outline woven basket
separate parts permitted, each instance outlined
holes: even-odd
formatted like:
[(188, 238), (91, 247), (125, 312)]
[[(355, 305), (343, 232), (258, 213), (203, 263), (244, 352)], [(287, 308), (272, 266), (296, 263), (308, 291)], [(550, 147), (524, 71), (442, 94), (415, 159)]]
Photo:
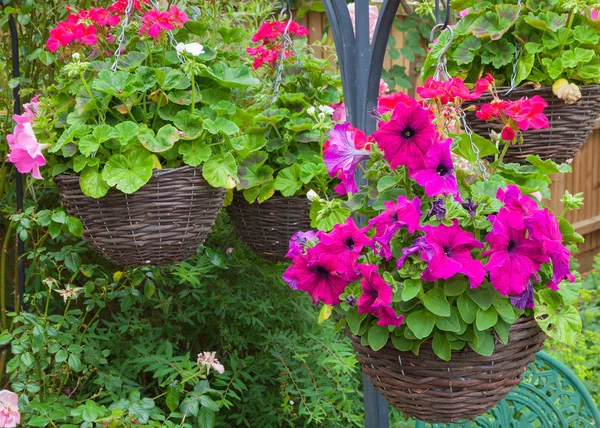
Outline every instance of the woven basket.
[[(596, 121), (600, 115), (600, 85), (581, 86), (582, 97), (577, 103), (569, 105), (554, 95), (551, 87), (543, 87), (538, 90), (533, 88), (517, 88), (507, 95), (501, 95), (509, 88), (501, 86), (498, 91), (502, 99), (516, 100), (526, 96), (530, 98), (536, 95), (541, 96), (548, 104), (544, 111), (549, 120), (550, 128), (546, 129), (523, 131), (523, 144), (511, 146), (504, 158), (505, 163), (513, 162), (524, 163), (527, 156), (532, 155), (538, 155), (543, 159), (550, 159), (558, 163), (570, 162), (581, 149), (592, 130)], [(469, 125), (475, 133), (487, 137), (492, 130), (500, 133), (502, 125), (498, 123), (482, 121), (475, 116), (474, 112), (467, 112), (467, 120)], [(492, 100), (491, 94), (486, 94), (473, 104), (479, 106)]]
[(268, 260), (277, 262), (284, 260), (289, 247), (289, 240), (293, 234), (299, 231), (306, 231), (311, 229), (309, 213), (310, 209), (310, 201), (305, 197), (284, 197), (280, 195), (276, 195), (262, 203), (249, 204), (240, 193), (235, 193), (232, 204), (226, 209), (242, 241), (259, 256)]
[(69, 214), (82, 220), (84, 227), (84, 237), (94, 249), (107, 259), (120, 266), (166, 265), (175, 264), (194, 254), (200, 244), (204, 241), (214, 224), (215, 220), (223, 205), (225, 194), (224, 190), (211, 187), (202, 177), (200, 168), (186, 167), (182, 168), (155, 170), (149, 182), (133, 194), (128, 195), (112, 188), (105, 197), (98, 199), (88, 197), (82, 193), (79, 183), (79, 177), (75, 175), (62, 175), (55, 178), (60, 191), (60, 197)]
[(504, 345), (497, 340), (494, 354), (489, 357), (481, 356), (467, 347), (461, 351), (452, 351), (451, 361), (446, 362), (441, 360), (433, 353), (430, 341), (422, 344), (418, 357), (409, 351), (403, 352), (399, 351), (389, 342), (381, 350), (374, 352), (371, 348), (360, 345), (360, 337), (349, 334), (363, 369), (377, 390), (381, 392), (389, 402), (406, 415), (427, 422), (454, 422), (471, 420), (487, 411), (508, 394), (521, 381), (521, 374), (525, 372), (529, 363), (534, 361), (536, 352), (542, 350), (545, 336), (533, 318), (523, 316), (512, 325), (508, 344)]

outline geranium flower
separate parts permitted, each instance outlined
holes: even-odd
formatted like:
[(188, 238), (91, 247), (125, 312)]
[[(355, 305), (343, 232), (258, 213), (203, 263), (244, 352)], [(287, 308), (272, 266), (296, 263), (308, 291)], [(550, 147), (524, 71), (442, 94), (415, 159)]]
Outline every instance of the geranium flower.
[(295, 258), (292, 265), (287, 269), (284, 275), (284, 279), (289, 285), (292, 281), (296, 289), (307, 292), (311, 297), (314, 304), (320, 301), (328, 305), (335, 305), (341, 302), (339, 297), (343, 292), (348, 282), (347, 277), (347, 273), (348, 267), (340, 258), (335, 255), (324, 252), (318, 247), (307, 249), (306, 254), (300, 255)]
[(320, 245), (326, 246), (329, 253), (333, 254), (352, 253), (359, 254), (363, 248), (371, 243), (371, 241), (365, 234), (366, 229), (361, 229), (357, 227), (353, 219), (349, 217), (344, 224), (336, 224), (333, 229), (333, 230), (327, 233), (319, 232), (316, 234), (320, 241)]
[(409, 235), (413, 233), (419, 228), (421, 215), (420, 206), (421, 200), (417, 197), (411, 200), (404, 196), (398, 196), (396, 204), (392, 201), (384, 202), (385, 210), (377, 216), (369, 220), (369, 226), (375, 227), (376, 231), (373, 240), (379, 244), (379, 253), (388, 260), (393, 256), (389, 246), (391, 241), (400, 228), (407, 227)]
[(346, 122), (346, 109), (345, 104), (342, 100), (341, 102), (333, 104), (331, 106), (334, 110), (332, 117), (333, 122)]
[(384, 306), (376, 309), (374, 315), (378, 318), (377, 325), (380, 326), (389, 326), (400, 327), (404, 319), (404, 315), (397, 315), (394, 309), (390, 306)]
[(335, 178), (336, 176), (341, 179), (345, 190), (353, 193), (358, 192), (358, 188), (354, 179), (354, 174), (357, 167), (360, 162), (370, 157), (370, 151), (356, 148), (356, 142), (362, 140), (366, 141), (366, 137), (363, 132), (353, 127), (349, 124), (337, 124), (330, 133), (330, 146), (324, 156), (324, 161), (330, 176)]
[(172, 6), (168, 11), (162, 11), (154, 9), (147, 12), (141, 17), (142, 25), (139, 31), (140, 36), (145, 34), (157, 40), (160, 35), (163, 31), (171, 31), (177, 28), (182, 28), (185, 22), (189, 20), (186, 14), (176, 6)]
[(436, 80), (432, 77), (428, 78), (423, 86), (417, 88), (417, 94), (424, 99), (432, 99), (441, 104), (455, 103), (459, 104), (467, 100), (474, 100), (479, 98), (485, 92), (489, 89), (490, 85), (493, 81), (486, 76), (485, 78), (479, 78), (472, 93), (461, 78), (453, 78), (446, 81), (440, 81)]
[(441, 195), (452, 195), (459, 201), (461, 200), (458, 189), (458, 185), (451, 156), (450, 147), (452, 140), (449, 138), (439, 143), (434, 143), (427, 152), (423, 163), (420, 168), (413, 169), (409, 168), (409, 176), (415, 180), (420, 185), (424, 187), (427, 196), (433, 197)]
[(386, 95), (390, 90), (389, 86), (385, 80), (384, 79), (380, 79), (379, 89), (378, 96), (380, 97)]
[[(120, 13), (124, 13), (127, 7), (128, 3), (129, 0), (118, 0), (109, 7), (109, 11), (114, 12)], [(139, 0), (133, 0), (132, 4), (133, 10), (137, 10), (137, 11), (141, 10), (141, 5)], [(148, 3), (147, 0), (144, 0), (144, 3)]]
[(577, 279), (571, 272), (569, 265), (571, 256), (570, 252), (562, 243), (562, 236), (559, 229), (559, 225), (554, 215), (546, 208), (542, 211), (538, 211), (523, 220), (532, 237), (542, 243), (543, 252), (549, 255), (552, 262), (553, 268), (553, 277), (547, 286), (555, 291), (559, 289), (558, 285), (564, 280), (568, 280), (572, 283)]
[(316, 231), (308, 231), (306, 232), (300, 231), (291, 236), (289, 243), (289, 249), (286, 258), (294, 259), (297, 256), (304, 253), (307, 247), (308, 248), (310, 243), (315, 241), (317, 236)]
[(388, 112), (392, 111), (396, 108), (398, 104), (402, 103), (408, 106), (418, 103), (414, 99), (407, 95), (403, 93), (390, 93), (392, 94), (380, 95), (378, 99), (378, 109), (379, 113), (383, 115)]
[(510, 227), (518, 229), (523, 229), (526, 227), (524, 221), (526, 216), (528, 216), (540, 210), (536, 201), (527, 195), (523, 195), (518, 187), (513, 184), (509, 184), (505, 189), (499, 188), (496, 195), (498, 200), (504, 202), (504, 206), (502, 210), (502, 216)]
[(102, 8), (93, 8), (89, 10), (88, 15), (91, 20), (97, 24), (101, 26), (106, 26), (113, 27), (119, 24), (121, 20), (118, 15), (112, 15), (109, 10)]
[(0, 427), (12, 428), (17, 426), (20, 422), (21, 416), (19, 412), (18, 405), (18, 396), (14, 393), (5, 389), (0, 392)]
[(498, 119), (504, 111), (510, 104), (510, 101), (500, 100), (493, 100), (492, 102), (481, 105), (479, 109), (475, 113), (478, 118), (482, 120), (487, 121)]
[(511, 103), (504, 111), (504, 113), (515, 121), (520, 129), (524, 131), (531, 128), (536, 129), (549, 128), (548, 118), (543, 113), (543, 111), (548, 104), (544, 101), (542, 97), (535, 95), (531, 99), (523, 98), (522, 99)]
[(374, 314), (374, 310), (381, 307), (390, 305), (392, 301), (392, 287), (382, 279), (378, 272), (378, 265), (359, 265), (358, 268), (364, 278), (361, 282), (361, 286), (363, 291), (357, 302), (358, 310), (359, 315), (369, 313)]
[(409, 106), (400, 102), (393, 111), (390, 122), (379, 122), (379, 129), (372, 135), (383, 151), (385, 159), (389, 161), (393, 169), (401, 165), (406, 165), (410, 168), (418, 168), (423, 166), (425, 157), (430, 147), (434, 144), (436, 135), (435, 127), (430, 120), (428, 111), (416, 103)]
[(427, 248), (421, 252), (422, 259), (428, 263), (426, 270), (422, 274), (423, 279), (430, 282), (434, 282), (438, 279), (448, 279), (460, 273), (465, 275), (469, 280), (471, 288), (475, 288), (482, 284), (485, 277), (485, 271), (481, 261), (473, 258), (471, 251), (476, 248), (483, 248), (484, 244), (474, 238), (473, 234), (462, 229), (454, 218), (452, 226), (441, 225), (437, 226), (424, 226)]
[(549, 258), (542, 250), (539, 243), (527, 236), (527, 230), (511, 227), (507, 220), (506, 209), (502, 208), (499, 213), (493, 220), (493, 230), (485, 237), (490, 249), (484, 252), (482, 256), (490, 256), (485, 268), (489, 271), (492, 285), (503, 295), (509, 295), (521, 294), (525, 289), (530, 278), (538, 272), (542, 263), (548, 262)]
[(510, 297), (510, 301), (513, 306), (518, 309), (523, 310), (526, 308), (534, 308), (534, 290), (532, 282), (528, 281), (525, 291), (518, 295)]

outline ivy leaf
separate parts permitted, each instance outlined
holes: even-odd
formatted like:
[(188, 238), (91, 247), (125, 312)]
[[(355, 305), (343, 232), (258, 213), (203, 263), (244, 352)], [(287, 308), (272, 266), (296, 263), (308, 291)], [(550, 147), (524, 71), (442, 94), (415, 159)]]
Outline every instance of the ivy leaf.
[(85, 195), (92, 198), (101, 198), (105, 196), (110, 188), (110, 187), (102, 177), (102, 174), (98, 170), (98, 166), (93, 167), (87, 166), (82, 171), (79, 178), (80, 188)]
[(389, 331), (387, 327), (378, 326), (374, 325), (369, 328), (367, 336), (369, 345), (374, 351), (378, 351), (384, 347), (388, 341), (389, 335)]
[(444, 293), (443, 289), (438, 287), (431, 290), (426, 293), (423, 298), (423, 303), (427, 309), (436, 315), (443, 317), (447, 317), (451, 315), (450, 306), (448, 301)]
[(183, 156), (183, 160), (185, 164), (192, 167), (196, 167), (200, 165), (204, 162), (210, 159), (212, 152), (211, 148), (204, 143), (203, 141), (199, 140), (195, 140), (194, 142), (181, 144), (178, 149), (178, 153)]
[(406, 320), (407, 325), (414, 334), (418, 339), (423, 339), (429, 336), (431, 333), (435, 324), (435, 315), (426, 310), (421, 310), (410, 313), (407, 317)]
[(203, 129), (203, 120), (201, 117), (192, 115), (188, 110), (182, 110), (177, 113), (173, 122), (176, 127), (185, 134), (180, 138), (187, 140), (192, 140), (197, 138), (201, 133)]
[(501, 4), (496, 6), (496, 12), (489, 11), (478, 17), (471, 26), (471, 31), (476, 37), (483, 38), (489, 37), (492, 40), (500, 40), (505, 33), (509, 30), (516, 21), (519, 15), (520, 7), (515, 5)]
[(179, 131), (173, 125), (167, 124), (160, 128), (155, 136), (154, 132), (145, 125), (138, 128), (138, 139), (143, 146), (151, 152), (156, 153), (164, 152), (172, 148), (176, 142), (180, 139)]
[(563, 52), (561, 60), (562, 65), (566, 68), (575, 68), (580, 64), (584, 64), (592, 60), (595, 56), (595, 52), (589, 49), (585, 49), (577, 47), (573, 50), (570, 50)]
[(275, 189), (281, 192), (284, 197), (289, 197), (294, 195), (298, 191), (302, 188), (302, 183), (300, 180), (301, 168), (297, 163), (291, 166), (284, 169), (279, 172), (275, 181)]
[(234, 134), (239, 133), (240, 129), (235, 123), (223, 117), (219, 117), (214, 120), (210, 119), (206, 119), (203, 124), (203, 128), (210, 133), (214, 135), (221, 133), (230, 136)]
[(432, 344), (432, 348), (435, 354), (441, 359), (448, 362), (451, 358), (451, 348), (450, 343), (448, 339), (444, 333), (436, 332), (433, 339)]
[(237, 173), (237, 164), (233, 155), (230, 152), (216, 155), (204, 164), (202, 170), (202, 174), (205, 180), (212, 186), (218, 188), (231, 189), (235, 188), (238, 182)]
[(110, 157), (105, 166), (102, 172), (102, 177), (109, 186), (115, 186), (124, 193), (129, 194), (134, 193), (150, 180), (153, 171), (154, 163), (152, 155), (144, 149), (135, 149), (130, 152), (127, 157), (120, 154), (115, 154)]

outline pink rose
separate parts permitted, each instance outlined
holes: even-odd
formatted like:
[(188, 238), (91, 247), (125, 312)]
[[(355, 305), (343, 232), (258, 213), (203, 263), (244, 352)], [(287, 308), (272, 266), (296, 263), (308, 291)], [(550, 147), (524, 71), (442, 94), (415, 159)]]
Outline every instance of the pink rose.
[[(379, 11), (377, 6), (371, 5), (369, 7), (369, 26), (370, 40), (372, 41), (376, 27), (379, 15)], [(356, 28), (355, 7), (355, 3), (348, 4), (348, 8), (350, 15), (351, 20), (353, 24), (354, 28)]]
[(0, 428), (12, 428), (17, 426), (20, 422), (21, 416), (18, 410), (18, 396), (14, 393), (5, 389), (0, 392)]

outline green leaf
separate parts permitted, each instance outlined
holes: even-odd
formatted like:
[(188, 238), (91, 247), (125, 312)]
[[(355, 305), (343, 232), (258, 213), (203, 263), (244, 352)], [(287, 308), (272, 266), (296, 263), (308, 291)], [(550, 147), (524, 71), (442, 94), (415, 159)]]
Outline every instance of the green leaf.
[(459, 296), (457, 302), (457, 306), (461, 317), (466, 324), (471, 324), (475, 321), (478, 309), (477, 305), (467, 294), (463, 294)]
[(481, 40), (478, 38), (473, 36), (469, 36), (457, 45), (456, 48), (452, 54), (452, 57), (459, 65), (470, 64), (474, 61), (475, 55), (481, 46)]
[(214, 80), (222, 86), (228, 88), (245, 88), (249, 86), (253, 86), (257, 85), (261, 82), (253, 76), (249, 68), (245, 66), (234, 67), (234, 68), (228, 66), (223, 63), (217, 63), (217, 64), (202, 70), (200, 74)]
[(547, 289), (535, 294), (536, 301), (534, 309), (534, 314), (537, 322), (541, 329), (547, 334), (558, 341), (568, 345), (574, 345), (582, 328), (582, 321), (576, 306), (563, 304), (561, 296), (553, 290)]
[(79, 237), (83, 236), (83, 223), (77, 218), (69, 216), (66, 221), (66, 224), (71, 234), (72, 234), (77, 237)]
[(246, 30), (243, 28), (239, 28), (219, 27), (218, 32), (222, 38), (225, 43), (228, 44), (242, 41), (246, 35)]
[(481, 331), (490, 329), (492, 327), (497, 323), (498, 319), (498, 313), (493, 306), (485, 310), (479, 309), (476, 316), (476, 325), (477, 329)]
[(129, 194), (134, 193), (150, 180), (152, 176), (154, 161), (152, 155), (145, 150), (141, 149), (135, 149), (128, 153), (128, 157), (118, 154), (112, 155), (107, 162), (102, 172), (102, 177), (109, 186), (115, 186), (124, 193)]
[(457, 333), (461, 331), (461, 326), (457, 309), (451, 307), (451, 313), (449, 317), (442, 317), (436, 316), (435, 321), (436, 326), (441, 330), (444, 331), (454, 332)]
[(78, 144), (78, 148), (81, 154), (87, 157), (91, 156), (100, 148), (100, 143), (91, 135), (87, 135), (79, 140)]
[(300, 180), (301, 168), (297, 163), (291, 166), (284, 169), (279, 172), (275, 181), (275, 189), (281, 192), (284, 197), (288, 197), (292, 196), (302, 188), (302, 181)]
[(98, 172), (98, 167), (88, 167), (90, 166), (84, 168), (79, 177), (80, 187), (84, 194), (92, 198), (101, 198), (105, 196), (110, 188), (110, 187), (102, 177), (102, 173)]
[(159, 86), (162, 91), (168, 91), (172, 89), (188, 89), (191, 83), (188, 77), (180, 70), (168, 67), (156, 68), (155, 70), (157, 81)]
[[(453, 141), (453, 147), (451, 151), (467, 160), (473, 164), (477, 164), (477, 156), (471, 144), (471, 140), (467, 134), (462, 134), (458, 135), (452, 135)], [(479, 151), (480, 158), (494, 155), (498, 153), (496, 146), (490, 141), (476, 134), (472, 134), (472, 142)]]
[(71, 353), (68, 357), (68, 365), (73, 371), (77, 372), (81, 370), (82, 366), (81, 361), (78, 355)]
[(122, 147), (126, 147), (133, 141), (137, 139), (138, 131), (138, 127), (137, 123), (130, 121), (126, 121), (118, 124), (112, 129), (112, 138), (116, 139), (120, 143)]
[(402, 300), (406, 302), (412, 299), (418, 295), (422, 288), (421, 280), (406, 279), (403, 284), (402, 295)]
[(377, 188), (378, 192), (382, 192), (391, 188), (395, 187), (398, 182), (398, 178), (392, 175), (385, 175), (379, 180), (377, 184)]
[(483, 51), (481, 54), (481, 62), (484, 64), (491, 64), (496, 69), (500, 68), (512, 62), (514, 58), (515, 46), (506, 40), (502, 39), (497, 41), (487, 42)]
[(104, 124), (94, 127), (92, 134), (95, 140), (100, 143), (107, 141), (112, 138), (113, 132), (113, 128), (109, 125)]
[(138, 82), (136, 76), (128, 72), (120, 71), (113, 72), (110, 70), (101, 70), (98, 74), (97, 78), (92, 80), (91, 87), (100, 92), (108, 94), (117, 98), (123, 99), (129, 96), (137, 90), (136, 85)]
[(239, 127), (233, 122), (229, 120), (222, 117), (217, 117), (214, 121), (211, 119), (206, 119), (203, 124), (203, 128), (210, 133), (215, 135), (221, 133), (230, 136), (240, 132)]
[(62, 349), (55, 354), (55, 360), (57, 363), (61, 363), (67, 360), (68, 356), (68, 352)]
[(529, 52), (525, 52), (521, 54), (517, 63), (517, 69), (515, 84), (517, 85), (527, 79), (531, 73), (535, 60), (535, 55)]
[(140, 66), (146, 58), (147, 54), (137, 51), (131, 51), (127, 53), (120, 56), (117, 65), (120, 70), (129, 70), (134, 69)]
[(273, 169), (269, 166), (263, 165), (268, 156), (265, 152), (257, 152), (244, 160), (238, 169), (240, 181), (238, 188), (245, 189), (259, 185), (272, 179), (273, 177)]
[(515, 313), (515, 311), (513, 307), (510, 303), (508, 299), (504, 298), (498, 298), (494, 301), (493, 306), (496, 310), (503, 320), (511, 324), (517, 319), (519, 315)]
[(596, 45), (600, 42), (600, 37), (595, 30), (589, 27), (579, 26), (573, 30), (573, 38), (583, 44)]
[(328, 231), (332, 230), (335, 225), (344, 223), (351, 213), (348, 209), (343, 206), (343, 201), (339, 199), (334, 199), (330, 200), (318, 200), (311, 203), (310, 215), (311, 221), (311, 227), (328, 232)]
[(484, 356), (491, 356), (494, 351), (494, 341), (493, 337), (489, 331), (481, 331), (475, 330), (475, 335), (474, 340), (469, 342), (469, 346), (476, 352)]
[(322, 306), (317, 319), (318, 324), (322, 324), (324, 322), (329, 319), (332, 313), (332, 306), (326, 304)]
[(468, 283), (465, 279), (458, 276), (455, 276), (445, 281), (444, 288), (444, 292), (446, 296), (458, 296), (464, 293), (464, 292), (468, 287)]
[(215, 424), (215, 412), (206, 407), (199, 408), (198, 417), (198, 426), (202, 428), (214, 428)]
[(423, 299), (423, 303), (427, 309), (436, 315), (443, 317), (447, 317), (451, 315), (450, 306), (444, 293), (443, 289), (438, 287), (431, 290), (424, 295)]
[(168, 124), (160, 128), (155, 136), (152, 130), (145, 126), (140, 126), (138, 130), (138, 139), (143, 146), (153, 153), (159, 153), (164, 152), (172, 148), (176, 142), (180, 140), (179, 130), (172, 125)]
[(202, 170), (202, 174), (206, 181), (212, 186), (217, 188), (232, 189), (236, 187), (238, 181), (237, 174), (237, 164), (233, 155), (230, 152), (216, 155), (204, 164)]
[(57, 141), (53, 146), (48, 149), (48, 152), (52, 153), (56, 153), (60, 150), (67, 144), (73, 142), (75, 138), (81, 138), (89, 133), (90, 126), (83, 124), (78, 124), (76, 125), (72, 125), (63, 132)]
[(501, 319), (495, 324), (494, 329), (499, 338), (502, 342), (503, 344), (507, 344), (509, 339), (510, 328), (511, 324), (508, 323)]
[(584, 64), (592, 60), (595, 56), (595, 50), (585, 49), (578, 47), (572, 50), (568, 50), (562, 53), (561, 62), (562, 66), (566, 68), (575, 68), (580, 64)]
[(273, 196), (275, 191), (274, 186), (275, 179), (269, 180), (263, 183), (258, 186), (248, 189), (244, 190), (243, 194), (245, 199), (250, 203), (257, 201), (261, 203), (267, 200)]
[(567, 20), (567, 14), (560, 15), (554, 12), (550, 11), (544, 11), (537, 16), (530, 12), (529, 15), (525, 16), (524, 19), (526, 23), (535, 28), (544, 31), (555, 32), (561, 28), (565, 27)]
[(180, 400), (179, 384), (176, 380), (167, 386), (166, 404), (168, 408), (173, 412), (178, 408)]
[(388, 340), (389, 336), (389, 331), (387, 327), (378, 326), (374, 325), (369, 328), (368, 335), (368, 343), (371, 348), (375, 351), (377, 351), (384, 347)]
[(397, 335), (393, 334), (392, 336), (391, 334), (391, 340), (394, 347), (400, 351), (406, 351), (411, 350), (412, 346), (413, 346), (413, 342), (411, 339), (407, 339), (405, 336), (401, 335)]
[(414, 334), (418, 339), (423, 339), (429, 336), (431, 333), (435, 324), (435, 315), (431, 313), (426, 310), (420, 310), (411, 313), (406, 317), (406, 321), (407, 325)]
[(304, 184), (308, 184), (315, 177), (323, 176), (327, 174), (327, 169), (324, 163), (321, 162), (317, 164), (312, 162), (308, 162), (301, 165), (302, 170), (300, 175), (300, 179)]
[(491, 307), (498, 293), (494, 288), (485, 284), (475, 289), (468, 289), (467, 293), (472, 300), (484, 311)]
[(362, 322), (367, 316), (367, 314), (358, 314), (356, 309), (350, 309), (346, 314), (346, 320), (349, 328), (353, 335), (359, 335), (359, 330)]
[(441, 359), (448, 362), (451, 358), (451, 348), (450, 343), (446, 335), (440, 332), (436, 332), (433, 339), (432, 344), (432, 348), (435, 354)]
[(472, 33), (477, 37), (481, 38), (485, 38), (489, 37), (492, 40), (499, 40), (512, 26), (516, 21), (519, 15), (520, 7), (515, 5), (501, 4), (495, 6), (496, 11), (489, 11), (478, 17), (473, 23), (470, 28)]
[(178, 149), (178, 153), (183, 156), (184, 163), (190, 166), (195, 167), (199, 166), (204, 162), (210, 159), (212, 152), (211, 148), (204, 143), (204, 142), (200, 140), (196, 140), (190, 143), (184, 143), (180, 145)]
[(187, 140), (193, 140), (197, 138), (201, 133), (203, 129), (203, 121), (201, 117), (192, 115), (188, 110), (182, 110), (177, 113), (173, 122), (176, 127), (185, 134), (180, 138)]

